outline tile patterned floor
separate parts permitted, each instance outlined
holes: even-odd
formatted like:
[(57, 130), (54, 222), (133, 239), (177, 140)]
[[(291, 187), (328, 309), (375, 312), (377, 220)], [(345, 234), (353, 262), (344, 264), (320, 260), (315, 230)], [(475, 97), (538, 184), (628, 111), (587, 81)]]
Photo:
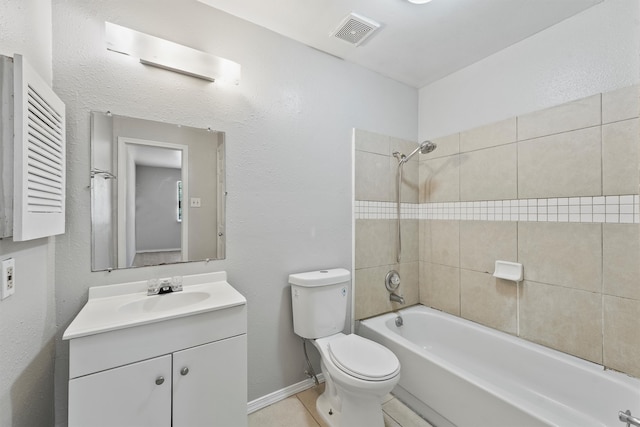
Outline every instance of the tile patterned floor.
[[(316, 410), (315, 401), (324, 389), (324, 383), (319, 386), (309, 389), (253, 413), (249, 415), (249, 427), (328, 427), (322, 420)], [(389, 395), (383, 405), (383, 411), (385, 427), (433, 427), (420, 417), (393, 396)]]

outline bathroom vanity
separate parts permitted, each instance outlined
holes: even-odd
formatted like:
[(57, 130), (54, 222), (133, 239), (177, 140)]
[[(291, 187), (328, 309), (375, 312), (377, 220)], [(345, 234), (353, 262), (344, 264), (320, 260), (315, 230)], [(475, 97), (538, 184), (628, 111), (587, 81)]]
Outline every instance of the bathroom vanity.
[(183, 291), (147, 296), (147, 281), (89, 288), (89, 300), (64, 333), (63, 339), (70, 342), (69, 383), (69, 427), (133, 426), (147, 427), (247, 426), (247, 324), (246, 299), (227, 282), (225, 272), (183, 276)]

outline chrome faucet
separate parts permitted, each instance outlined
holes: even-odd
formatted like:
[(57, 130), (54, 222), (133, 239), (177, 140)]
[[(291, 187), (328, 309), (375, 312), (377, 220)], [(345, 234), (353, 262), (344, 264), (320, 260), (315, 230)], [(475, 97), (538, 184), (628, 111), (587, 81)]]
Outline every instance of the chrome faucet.
[(176, 276), (171, 278), (151, 279), (147, 281), (147, 295), (149, 296), (168, 293), (182, 291), (183, 289), (181, 276)]
[(403, 297), (393, 292), (391, 293), (390, 294), (390, 301), (395, 302), (397, 302), (401, 304), (405, 304), (405, 301)]

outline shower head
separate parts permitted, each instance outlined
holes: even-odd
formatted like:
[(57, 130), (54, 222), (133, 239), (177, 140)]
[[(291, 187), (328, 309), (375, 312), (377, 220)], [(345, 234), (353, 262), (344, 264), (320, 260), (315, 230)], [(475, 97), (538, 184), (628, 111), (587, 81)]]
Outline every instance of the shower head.
[(419, 147), (421, 154), (425, 154), (429, 153), (433, 151), (437, 148), (437, 144), (432, 142), (428, 140), (427, 140), (423, 142), (422, 142)]
[(402, 159), (403, 164), (404, 163), (406, 162), (417, 153), (419, 152), (423, 154), (426, 154), (431, 152), (435, 150), (437, 146), (436, 144), (432, 142), (427, 140), (427, 141), (422, 142), (417, 148), (408, 155)]

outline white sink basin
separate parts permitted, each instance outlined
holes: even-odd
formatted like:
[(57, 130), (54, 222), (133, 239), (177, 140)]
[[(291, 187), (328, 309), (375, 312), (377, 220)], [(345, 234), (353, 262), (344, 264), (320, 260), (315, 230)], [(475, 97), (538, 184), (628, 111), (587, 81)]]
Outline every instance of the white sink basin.
[(152, 296), (147, 296), (137, 300), (125, 303), (119, 307), (117, 311), (121, 313), (135, 314), (165, 312), (171, 310), (183, 309), (194, 304), (201, 302), (210, 297), (211, 294), (206, 292), (188, 292), (183, 291), (179, 292)]
[(198, 275), (183, 276), (183, 291), (160, 295), (146, 296), (147, 281), (131, 282), (122, 284), (93, 287), (89, 289), (89, 300), (66, 330), (62, 339), (69, 339), (147, 324), (209, 312), (246, 304), (246, 299), (227, 282), (225, 271)]

